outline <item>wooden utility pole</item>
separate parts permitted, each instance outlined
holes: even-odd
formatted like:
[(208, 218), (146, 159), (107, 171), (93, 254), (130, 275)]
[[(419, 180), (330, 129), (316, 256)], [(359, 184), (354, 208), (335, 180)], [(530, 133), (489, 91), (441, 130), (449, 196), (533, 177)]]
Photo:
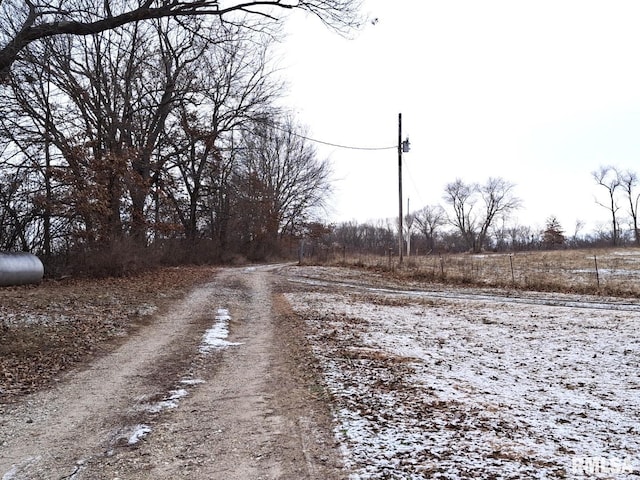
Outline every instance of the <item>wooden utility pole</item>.
[(403, 264), (403, 210), (402, 179), (402, 152), (403, 148), (402, 141), (402, 114), (399, 112), (398, 119), (398, 173), (399, 195), (399, 228), (398, 232), (399, 246), (399, 263)]

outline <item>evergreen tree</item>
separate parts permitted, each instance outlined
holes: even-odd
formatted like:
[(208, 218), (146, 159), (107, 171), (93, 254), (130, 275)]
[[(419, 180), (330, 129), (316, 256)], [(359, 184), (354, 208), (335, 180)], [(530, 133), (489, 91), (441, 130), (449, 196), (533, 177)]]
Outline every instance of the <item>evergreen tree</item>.
[(543, 240), (544, 245), (548, 248), (554, 248), (558, 246), (563, 245), (565, 242), (564, 230), (562, 228), (556, 216), (550, 216), (547, 220), (545, 229), (542, 234)]

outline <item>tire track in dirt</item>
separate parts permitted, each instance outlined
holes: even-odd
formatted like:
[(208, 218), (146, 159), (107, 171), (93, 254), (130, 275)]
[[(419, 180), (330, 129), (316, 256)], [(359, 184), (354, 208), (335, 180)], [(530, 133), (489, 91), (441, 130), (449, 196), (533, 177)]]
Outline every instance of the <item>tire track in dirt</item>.
[[(424, 299), (469, 300), (486, 301), (520, 304), (536, 306), (542, 305), (556, 307), (562, 307), (592, 309), (608, 311), (621, 311), (640, 312), (640, 302), (614, 297), (603, 297), (592, 295), (585, 295), (528, 291), (507, 291), (499, 289), (486, 290), (470, 287), (443, 286), (436, 290), (431, 284), (427, 290), (423, 287), (415, 288), (408, 288), (404, 285), (392, 286), (382, 286), (373, 282), (369, 283), (363, 278), (356, 281), (327, 277), (331, 275), (330, 268), (322, 271), (328, 275), (323, 277), (316, 274), (297, 274), (291, 271), (289, 281), (300, 284), (305, 284), (315, 287), (327, 287), (389, 295), (394, 295)], [(337, 272), (344, 270), (333, 269)]]
[[(302, 335), (295, 325), (284, 326), (279, 320), (281, 306), (274, 305), (272, 266), (258, 268), (222, 270), (211, 283), (197, 289), (163, 316), (138, 332), (113, 353), (98, 360), (82, 371), (70, 374), (56, 388), (28, 397), (18, 404), (0, 407), (0, 474), (4, 480), (24, 479), (164, 479), (175, 478), (210, 479), (343, 479), (326, 404), (311, 398), (307, 386), (291, 373), (303, 368), (299, 351), (294, 361), (287, 335)], [(213, 323), (218, 308), (229, 310), (229, 341), (239, 344), (205, 355), (198, 352), (203, 334)], [(144, 411), (144, 406), (175, 388), (185, 376), (194, 380), (177, 407), (153, 414)], [(129, 446), (122, 432), (137, 422), (144, 423), (151, 430), (141, 441)]]
[(167, 313), (139, 331), (112, 353), (95, 361), (85, 369), (69, 374), (54, 388), (26, 398), (18, 404), (3, 406), (0, 424), (0, 470), (6, 478), (63, 478), (77, 471), (79, 466), (108, 447), (108, 440), (118, 426), (114, 421), (120, 419), (140, 399), (157, 392), (153, 386), (148, 384), (149, 377), (166, 356), (173, 355), (181, 344), (193, 344), (200, 335), (197, 322), (209, 309), (209, 302), (215, 290), (212, 283), (194, 291)]
[(223, 271), (217, 281), (226, 286), (235, 285), (235, 291), (216, 295), (216, 307), (226, 309), (230, 315), (228, 339), (233, 345), (220, 351), (215, 366), (196, 370), (196, 377), (205, 381), (181, 401), (180, 407), (155, 426), (148, 440), (111, 465), (102, 465), (103, 478), (169, 479), (176, 478), (241, 480), (280, 479), (309, 479), (326, 480), (342, 478), (330, 426), (320, 424), (327, 419), (309, 406), (313, 403), (303, 385), (290, 383), (289, 351), (279, 337), (278, 312), (273, 300), (271, 267), (244, 269), (231, 269)]

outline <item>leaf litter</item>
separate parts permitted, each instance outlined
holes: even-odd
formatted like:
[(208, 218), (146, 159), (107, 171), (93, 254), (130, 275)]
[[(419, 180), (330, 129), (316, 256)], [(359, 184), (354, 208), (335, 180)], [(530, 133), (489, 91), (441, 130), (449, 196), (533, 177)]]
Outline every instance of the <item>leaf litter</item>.
[(88, 360), (111, 350), (124, 338), (148, 322), (151, 318), (195, 286), (209, 281), (215, 270), (209, 267), (181, 267), (160, 269), (130, 277), (97, 279), (66, 279), (62, 281), (48, 280), (39, 285), (0, 288), (0, 404), (14, 401), (20, 397), (59, 382), (64, 373)]

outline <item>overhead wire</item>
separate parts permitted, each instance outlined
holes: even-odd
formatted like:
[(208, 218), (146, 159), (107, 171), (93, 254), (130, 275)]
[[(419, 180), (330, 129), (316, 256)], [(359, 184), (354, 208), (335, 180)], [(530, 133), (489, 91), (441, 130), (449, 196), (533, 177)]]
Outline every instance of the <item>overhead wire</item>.
[(268, 122), (272, 127), (282, 131), (298, 137), (312, 142), (334, 147), (338, 148), (354, 150), (369, 151), (378, 151), (385, 150), (396, 149), (399, 147), (397, 145), (384, 147), (367, 147), (344, 145), (320, 140), (309, 137), (295, 132), (285, 128), (273, 122)]
[[(411, 169), (409, 165), (409, 162), (405, 161), (404, 164), (406, 173), (407, 173), (410, 181), (414, 188), (415, 192), (417, 195), (421, 205), (424, 205), (425, 203), (420, 194), (420, 190), (418, 188), (413, 175)], [(406, 212), (409, 213), (411, 212)]]

